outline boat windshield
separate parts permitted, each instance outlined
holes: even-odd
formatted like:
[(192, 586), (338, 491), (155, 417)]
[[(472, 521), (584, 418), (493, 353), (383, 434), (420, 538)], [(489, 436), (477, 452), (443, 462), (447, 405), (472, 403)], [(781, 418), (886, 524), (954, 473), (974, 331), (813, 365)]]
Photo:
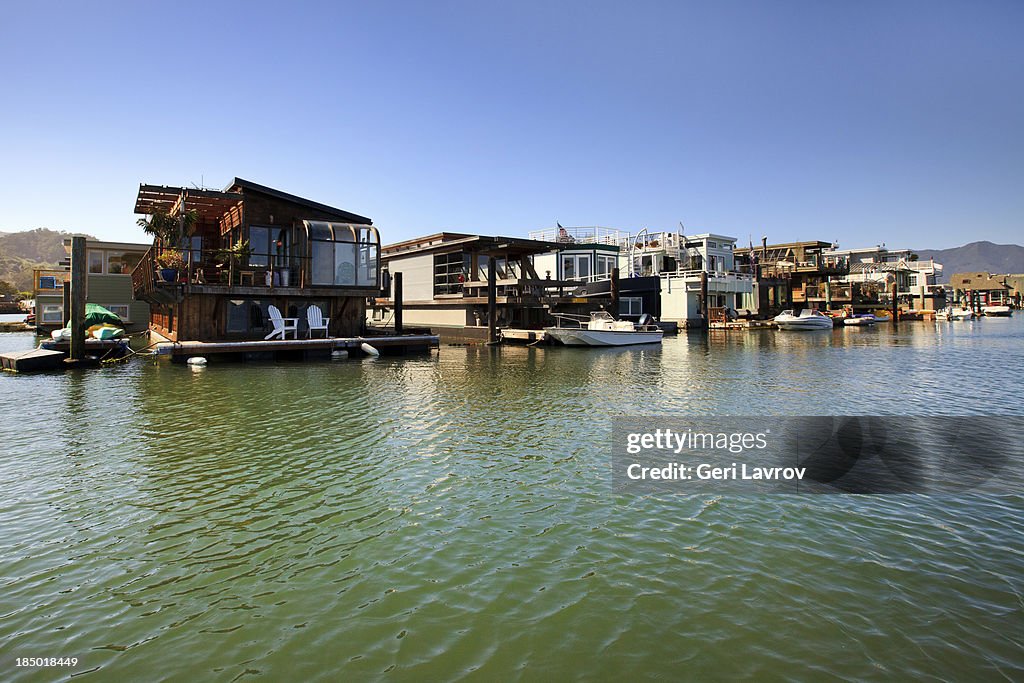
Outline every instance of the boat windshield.
[(614, 321), (614, 318), (607, 311), (602, 310), (598, 311), (591, 312), (591, 320), (594, 321), (602, 320), (605, 321)]

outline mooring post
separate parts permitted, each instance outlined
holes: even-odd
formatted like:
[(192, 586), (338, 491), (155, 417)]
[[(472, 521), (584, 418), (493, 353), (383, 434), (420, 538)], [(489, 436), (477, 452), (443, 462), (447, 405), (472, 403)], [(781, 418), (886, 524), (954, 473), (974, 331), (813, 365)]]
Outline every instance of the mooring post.
[(898, 289), (897, 285), (894, 281), (891, 286), (891, 321), (892, 325), (896, 325), (898, 322), (899, 313), (898, 302)]
[(496, 257), (490, 256), (488, 260), (487, 289), (488, 325), (488, 343), (496, 343), (498, 339), (496, 321), (497, 314), (496, 305)]
[(86, 239), (83, 235), (71, 237), (70, 274), (71, 293), (70, 298), (70, 322), (71, 326), (70, 349), (69, 358), (74, 361), (84, 360), (85, 350), (85, 332), (84, 327), (85, 315), (87, 271), (86, 254)]
[(708, 275), (706, 271), (702, 271), (700, 277), (700, 299), (699, 304), (704, 326), (707, 327), (709, 322), (708, 317), (708, 307), (707, 303), (708, 299)]
[(610, 313), (615, 317), (619, 317), (620, 311), (620, 287), (619, 278), (620, 272), (619, 268), (616, 267), (612, 269), (610, 285), (611, 303), (611, 309)]
[(393, 296), (394, 306), (395, 334), (400, 336), (403, 332), (403, 276), (402, 272), (396, 272), (393, 277)]
[[(71, 290), (69, 281), (65, 281), (62, 288), (63, 301), (62, 318), (62, 326), (65, 328), (70, 321), (71, 305)], [(36, 322), (37, 326), (41, 323), (41, 319), (38, 313)]]
[(832, 308), (831, 290), (830, 281), (826, 280), (824, 284), (824, 289), (826, 305), (826, 310), (831, 310)]

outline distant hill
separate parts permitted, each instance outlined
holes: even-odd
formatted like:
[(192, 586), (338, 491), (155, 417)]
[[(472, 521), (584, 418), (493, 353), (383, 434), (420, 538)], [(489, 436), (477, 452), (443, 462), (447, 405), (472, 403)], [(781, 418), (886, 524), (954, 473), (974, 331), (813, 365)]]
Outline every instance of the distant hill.
[(944, 266), (941, 281), (947, 282), (952, 274), (961, 272), (1024, 273), (1024, 247), (1011, 244), (1000, 245), (987, 241), (978, 241), (954, 248), (938, 250), (915, 250), (921, 260), (933, 259)]
[(33, 230), (10, 233), (0, 233), (0, 281), (9, 284), (17, 291), (30, 291), (32, 287), (32, 269), (40, 269), (59, 268), (58, 264), (66, 256), (62, 241), (73, 233), (39, 228)]

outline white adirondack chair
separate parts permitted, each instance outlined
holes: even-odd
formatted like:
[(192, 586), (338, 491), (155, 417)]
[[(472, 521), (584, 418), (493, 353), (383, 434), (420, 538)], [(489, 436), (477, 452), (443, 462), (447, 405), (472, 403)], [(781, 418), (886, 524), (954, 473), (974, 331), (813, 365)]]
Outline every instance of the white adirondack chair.
[(312, 338), (314, 330), (323, 330), (325, 338), (329, 336), (328, 327), (330, 317), (324, 317), (320, 308), (314, 304), (307, 307), (308, 336)]
[(287, 333), (291, 331), (293, 338), (297, 338), (297, 332), (298, 318), (284, 318), (278, 308), (273, 305), (269, 305), (268, 310), (270, 321), (273, 326), (273, 330), (264, 339), (269, 340), (279, 336), (283, 340), (287, 339)]

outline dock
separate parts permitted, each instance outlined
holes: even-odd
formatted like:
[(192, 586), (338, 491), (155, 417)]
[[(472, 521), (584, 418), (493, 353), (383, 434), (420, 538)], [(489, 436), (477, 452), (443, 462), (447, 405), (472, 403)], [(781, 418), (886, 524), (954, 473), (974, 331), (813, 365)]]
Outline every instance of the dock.
[(754, 330), (771, 329), (776, 327), (775, 323), (771, 320), (734, 320), (730, 321), (711, 321), (708, 325), (709, 329), (714, 330)]
[(526, 329), (508, 329), (502, 328), (500, 331), (500, 340), (504, 343), (535, 343), (547, 341), (547, 334), (544, 330)]
[(15, 372), (33, 372), (64, 369), (66, 354), (59, 351), (38, 348), (26, 351), (12, 352), (0, 354), (0, 366), (4, 371)]
[(182, 361), (190, 357), (231, 356), (244, 356), (248, 354), (274, 355), (279, 354), (328, 355), (335, 350), (345, 350), (361, 353), (362, 344), (368, 344), (383, 353), (407, 353), (419, 351), (428, 351), (439, 346), (439, 338), (435, 335), (393, 335), (389, 336), (379, 336), (335, 338), (204, 342), (195, 341), (173, 342), (160, 342), (155, 348), (157, 355), (169, 356), (174, 360)]

